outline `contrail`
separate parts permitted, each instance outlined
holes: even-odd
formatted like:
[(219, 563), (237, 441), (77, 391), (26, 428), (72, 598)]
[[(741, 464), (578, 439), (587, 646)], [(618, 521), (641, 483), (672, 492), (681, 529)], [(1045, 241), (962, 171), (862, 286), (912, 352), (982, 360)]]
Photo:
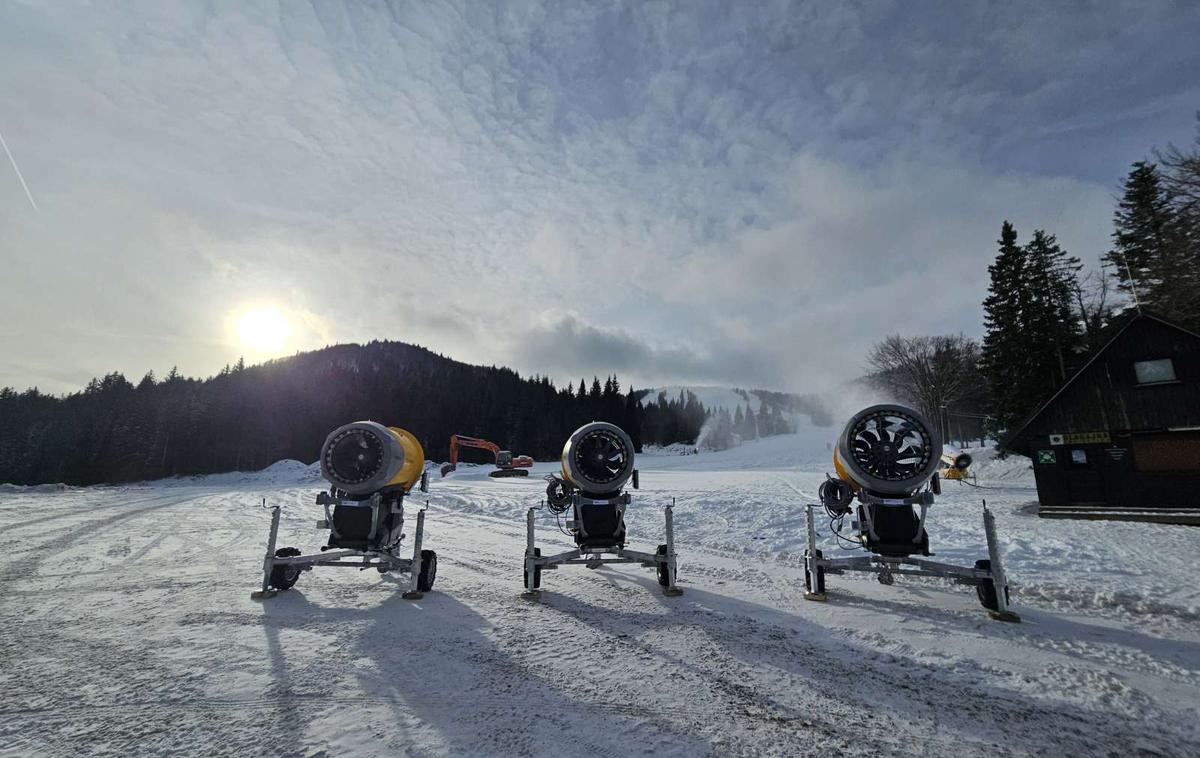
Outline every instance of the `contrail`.
[(39, 210), (22, 174), (8, 146), (0, 132), (0, 143), (8, 157), (12, 166), (31, 205), (35, 211)]

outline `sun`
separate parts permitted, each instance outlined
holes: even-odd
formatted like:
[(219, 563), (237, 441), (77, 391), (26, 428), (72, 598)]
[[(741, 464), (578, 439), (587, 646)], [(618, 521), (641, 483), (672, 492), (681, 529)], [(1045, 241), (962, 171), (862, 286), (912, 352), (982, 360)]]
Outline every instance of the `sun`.
[(287, 319), (276, 309), (269, 306), (248, 311), (239, 318), (236, 325), (236, 331), (243, 345), (253, 350), (264, 353), (278, 352), (284, 348), (291, 334), (291, 329)]

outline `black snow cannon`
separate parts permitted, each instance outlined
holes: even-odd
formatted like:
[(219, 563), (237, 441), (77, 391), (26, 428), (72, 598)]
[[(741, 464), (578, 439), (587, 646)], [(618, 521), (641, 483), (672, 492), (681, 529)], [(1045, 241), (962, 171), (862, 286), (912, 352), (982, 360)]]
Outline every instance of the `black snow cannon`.
[[(881, 584), (892, 585), (896, 575), (937, 576), (975, 587), (980, 602), (994, 620), (1020, 621), (1009, 605), (1009, 589), (998, 550), (993, 513), (983, 504), (983, 521), (989, 556), (968, 568), (929, 560), (928, 512), (941, 491), (937, 471), (942, 459), (942, 442), (936, 428), (918, 411), (899, 405), (874, 405), (851, 416), (835, 444), (833, 461), (836, 477), (827, 477), (818, 490), (819, 503), (806, 506), (807, 548), (804, 557), (806, 600), (826, 600), (826, 575), (855, 571), (874, 572)], [(814, 511), (822, 507), (830, 519), (832, 533), (841, 544), (864, 550), (868, 555), (827, 559), (817, 547)], [(849, 535), (843, 529), (844, 518), (853, 513)]]
[[(524, 598), (536, 599), (540, 592), (542, 571), (556, 569), (563, 564), (581, 564), (593, 570), (608, 563), (635, 563), (654, 569), (665, 595), (676, 596), (683, 593), (676, 585), (677, 567), (673, 533), (673, 506), (665, 507), (665, 541), (653, 554), (626, 549), (627, 535), (625, 514), (632, 497), (624, 489), (627, 483), (637, 490), (640, 479), (634, 465), (634, 446), (629, 436), (618, 426), (605, 422), (591, 422), (577, 429), (564, 444), (561, 459), (561, 475), (549, 475), (545, 502), (527, 511), (527, 544), (523, 566)], [(541, 508), (554, 515), (562, 528), (561, 517), (569, 512), (564, 531), (573, 538), (577, 548), (544, 558), (535, 543), (535, 512)]]
[(431, 589), (438, 569), (436, 552), (422, 549), (425, 508), (418, 511), (411, 558), (401, 557), (405, 518), (405, 499), (414, 487), (427, 492), (428, 478), (424, 471), (425, 453), (416, 438), (405, 430), (369, 421), (360, 421), (341, 426), (329, 434), (322, 447), (319, 460), (322, 476), (332, 485), (328, 491), (317, 494), (316, 504), (323, 508), (324, 517), (316, 524), (330, 533), (319, 554), (304, 555), (295, 547), (276, 548), (281, 507), (274, 505), (260, 591), (252, 593), (254, 599), (268, 598), (293, 586), (302, 572), (321, 566), (341, 566), (361, 569), (374, 568), (381, 574), (399, 570), (411, 573), (409, 590), (402, 597), (415, 600)]

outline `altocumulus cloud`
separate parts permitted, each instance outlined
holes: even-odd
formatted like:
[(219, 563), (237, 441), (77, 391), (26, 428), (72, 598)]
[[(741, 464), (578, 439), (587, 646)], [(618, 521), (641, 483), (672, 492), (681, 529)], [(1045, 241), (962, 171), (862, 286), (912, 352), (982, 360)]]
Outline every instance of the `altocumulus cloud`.
[(618, 370), (629, 383), (700, 381), (809, 390), (856, 374), (868, 344), (888, 331), (979, 331), (979, 306), (1000, 220), (1052, 230), (1075, 253), (1091, 260), (1105, 249), (1114, 182), (1151, 145), (1187, 139), (1200, 94), (1199, 7), (1192, 3), (1134, 3), (1061, 11), (1048, 4), (758, 3), (532, 3), (183, 4), (146, 3), (67, 6), (0, 5), (0, 126), (39, 200), (34, 213), (16, 181), (0, 178), (0, 252), (8, 286), (0, 305), (0, 383), (66, 391), (111, 368), (212, 372), (239, 354), (222, 324), (246, 303), (271, 302), (298, 314), (298, 349), (341, 340), (406, 339), (470, 361), (506, 363), (562, 379)]

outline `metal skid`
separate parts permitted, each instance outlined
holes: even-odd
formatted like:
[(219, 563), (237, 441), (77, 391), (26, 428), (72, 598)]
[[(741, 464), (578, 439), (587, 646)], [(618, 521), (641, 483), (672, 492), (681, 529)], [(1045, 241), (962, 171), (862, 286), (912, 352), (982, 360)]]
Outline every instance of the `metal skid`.
[[(535, 513), (539, 507), (530, 507), (527, 512), (527, 545), (524, 562), (524, 599), (537, 599), (540, 595), (540, 575), (542, 570), (557, 570), (561, 565), (579, 564), (593, 570), (605, 564), (637, 564), (657, 570), (665, 596), (680, 596), (684, 591), (676, 585), (677, 557), (674, 544), (673, 503), (664, 508), (666, 545), (665, 553), (651, 553), (626, 549), (620, 544), (601, 546), (585, 546), (550, 556), (540, 556), (535, 545)], [(623, 494), (613, 499), (595, 500), (576, 493), (571, 496), (576, 520), (567, 524), (577, 529), (582, 528), (580, 508), (591, 506), (616, 506), (622, 524), (625, 509), (630, 501), (629, 494)], [(666, 582), (663, 583), (664, 570)]]
[[(994, 516), (984, 503), (983, 518), (990, 568), (965, 567), (909, 556), (897, 556), (877, 554), (839, 558), (825, 558), (817, 548), (814, 509), (824, 506), (811, 504), (806, 506), (807, 549), (804, 556), (805, 581), (807, 589), (804, 596), (807, 600), (826, 601), (825, 574), (841, 574), (848, 571), (858, 571), (876, 573), (881, 584), (892, 585), (896, 575), (946, 577), (962, 585), (978, 586), (991, 582), (995, 588), (996, 610), (988, 609), (988, 615), (995, 620), (1019, 622), (1020, 616), (1011, 610), (1008, 597), (1009, 589), (998, 548)], [(932, 503), (930, 492), (901, 499), (881, 498), (859, 492), (856, 496), (864, 506), (877, 505), (896, 507), (921, 506), (919, 525), (913, 543), (920, 543), (924, 539), (927, 510)], [(863, 541), (864, 531), (876, 540), (869, 507), (862, 507), (859, 541)]]
[[(263, 577), (261, 589), (252, 593), (250, 598), (258, 600), (274, 597), (280, 590), (271, 586), (271, 578), (274, 568), (281, 566), (295, 566), (300, 572), (309, 571), (318, 566), (354, 568), (360, 570), (375, 569), (380, 573), (409, 571), (411, 575), (409, 589), (401, 595), (405, 599), (421, 599), (424, 593), (419, 589), (419, 581), (422, 571), (422, 545), (426, 508), (418, 510), (411, 559), (397, 555), (403, 535), (403, 496), (392, 506), (398, 517), (392, 531), (400, 535), (390, 547), (375, 549), (344, 549), (324, 551), (318, 554), (280, 557), (275, 554), (281, 510), (280, 505), (272, 506), (271, 524), (263, 566)], [(317, 522), (318, 529), (329, 529), (336, 535), (329, 506), (341, 503), (340, 499), (322, 493), (318, 497), (318, 503), (324, 506), (326, 518)], [(380, 496), (375, 494), (370, 507), (382, 507), (378, 500)]]

